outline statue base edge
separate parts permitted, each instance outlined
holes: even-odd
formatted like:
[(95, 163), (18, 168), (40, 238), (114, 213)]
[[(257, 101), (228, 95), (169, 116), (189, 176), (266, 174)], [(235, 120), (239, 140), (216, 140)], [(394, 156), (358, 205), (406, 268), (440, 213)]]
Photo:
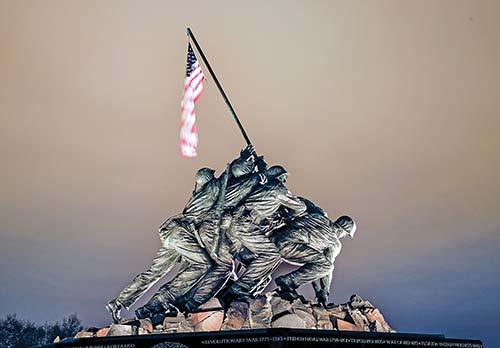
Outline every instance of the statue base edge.
[(228, 348), (243, 347), (260, 348), (258, 347), (281, 348), (330, 347), (369, 348), (374, 347), (381, 348), (385, 347), (398, 348), (446, 347), (451, 348), (483, 348), (482, 341), (476, 340), (447, 338), (443, 335), (362, 332), (277, 328), (255, 329), (229, 331), (159, 334), (94, 338), (87, 338), (69, 339), (56, 343), (40, 346), (38, 348), (70, 348), (74, 347), (85, 348), (186, 348), (223, 347)]

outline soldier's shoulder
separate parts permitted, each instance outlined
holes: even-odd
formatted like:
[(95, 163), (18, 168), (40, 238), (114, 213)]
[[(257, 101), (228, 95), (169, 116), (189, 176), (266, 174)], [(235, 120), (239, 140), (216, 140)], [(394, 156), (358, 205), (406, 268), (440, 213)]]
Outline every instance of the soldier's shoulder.
[(342, 244), (339, 238), (335, 235), (334, 238), (331, 239), (331, 243), (333, 250), (337, 252), (337, 255), (340, 251), (341, 246), (342, 248)]
[(217, 180), (212, 180), (211, 182), (207, 183), (206, 187), (204, 191), (208, 193), (214, 192), (219, 190), (222, 183), (219, 179), (215, 179)]
[(282, 193), (288, 193), (290, 192), (284, 184), (280, 181), (276, 179), (273, 180), (268, 182), (266, 185), (269, 185), (274, 191)]

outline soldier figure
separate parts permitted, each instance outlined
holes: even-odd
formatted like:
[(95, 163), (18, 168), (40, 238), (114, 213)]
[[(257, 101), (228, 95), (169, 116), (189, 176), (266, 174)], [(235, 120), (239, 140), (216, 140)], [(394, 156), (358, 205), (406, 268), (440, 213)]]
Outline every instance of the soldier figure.
[[(217, 196), (217, 204), (212, 206), (212, 208), (195, 223), (194, 232), (197, 242), (212, 258), (212, 262), (216, 262), (220, 257), (218, 254), (218, 247), (222, 241), (219, 242), (219, 227), (222, 219), (220, 208), (225, 206), (230, 207), (236, 205), (261, 182), (262, 178), (261, 174), (253, 172), (259, 162), (255, 163), (255, 157), (251, 153), (252, 148), (249, 147), (241, 152), (240, 157), (234, 160), (228, 167), (226, 173), (217, 180), (221, 181), (220, 187)], [(189, 286), (185, 283), (172, 281), (162, 286), (144, 308), (148, 310), (143, 312), (141, 308), (135, 313), (138, 318), (142, 318), (165, 314), (166, 305), (172, 304), (176, 307), (185, 310), (188, 306), (183, 302), (190, 297), (188, 294), (189, 289), (193, 287), (193, 282), (189, 282)], [(196, 268), (196, 283), (212, 268)], [(176, 275), (182, 279), (186, 278), (180, 274), (187, 271), (183, 269)], [(201, 282), (195, 289), (204, 287), (205, 282)], [(172, 299), (171, 293), (176, 295), (176, 299)], [(225, 184), (229, 181), (227, 188)], [(229, 177), (229, 180), (223, 180)]]
[[(212, 210), (218, 200), (221, 183), (225, 181), (227, 172), (217, 179), (214, 178), (214, 170), (206, 167), (197, 171), (195, 189), (182, 214), (172, 217), (163, 223), (159, 232), (162, 245), (148, 270), (138, 275), (122, 290), (117, 298), (112, 300), (106, 305), (106, 309), (110, 312), (115, 322), (120, 320), (120, 309), (128, 308), (155, 283), (171, 270), (176, 261), (182, 260), (184, 265), (177, 275), (169, 282), (164, 285), (147, 304), (136, 311), (136, 316), (140, 318), (151, 317), (156, 313), (161, 313), (173, 315), (177, 313), (176, 307), (182, 307), (185, 296), (196, 283), (212, 266), (212, 261), (206, 249), (201, 245), (197, 233), (197, 229), (208, 212)], [(233, 162), (247, 162), (248, 151), (242, 151), (239, 158)]]
[[(167, 315), (175, 315), (179, 309), (191, 312), (217, 294), (233, 274), (235, 281), (226, 293), (227, 298), (245, 300), (263, 291), (270, 281), (272, 273), (283, 260), (302, 266), (298, 269), (275, 279), (280, 292), (292, 298), (298, 297), (296, 288), (311, 282), (319, 302), (325, 304), (328, 298), (335, 258), (341, 251), (340, 239), (348, 235), (352, 238), (357, 227), (351, 218), (344, 216), (332, 223), (324, 211), (306, 199), (294, 196), (285, 186), (288, 173), (282, 166), (274, 166), (268, 169), (263, 157), (257, 157), (253, 148), (250, 144), (227, 168), (219, 178), (214, 178), (214, 170), (205, 167), (197, 172), (194, 191), (182, 213), (165, 221), (160, 228), (161, 247), (148, 270), (136, 276), (118, 296), (105, 306), (117, 323), (120, 319), (120, 309), (129, 307), (155, 283), (171, 270), (175, 262), (183, 261), (181, 269), (173, 279), (162, 286), (146, 305), (136, 310), (136, 318), (152, 318), (154, 323), (159, 322)], [(245, 265), (245, 271), (237, 280), (235, 272), (235, 258)]]
[(286, 178), (286, 171), (280, 166), (273, 166), (267, 172), (267, 182), (257, 187), (244, 199), (239, 207), (233, 211), (229, 220), (227, 214), (224, 225), (225, 231), (221, 237), (221, 243), (219, 251), (219, 257), (214, 268), (210, 270), (207, 276), (200, 281), (200, 285), (193, 289), (194, 292), (186, 304), (186, 310), (192, 311), (215, 295), (234, 270), (233, 258), (243, 249), (250, 251), (254, 256), (243, 275), (232, 285), (229, 292), (230, 296), (244, 299), (248, 298), (268, 275), (273, 272), (280, 262), (281, 257), (274, 243), (264, 233), (271, 227), (279, 207), (287, 207), (293, 216), (301, 215), (306, 209), (306, 205), (300, 200), (289, 192), (284, 185)]
[(335, 259), (340, 252), (342, 247), (340, 239), (346, 236), (353, 238), (356, 230), (356, 224), (349, 216), (343, 216), (332, 222), (324, 211), (306, 199), (301, 198), (307, 206), (307, 213), (289, 221), (284, 226), (272, 233), (271, 238), (278, 248), (284, 260), (294, 264), (301, 264), (302, 266), (296, 270), (285, 275), (279, 276), (275, 280), (281, 291), (288, 294), (292, 297), (298, 297), (297, 288), (308, 283), (312, 283), (319, 303), (326, 304), (328, 299)]

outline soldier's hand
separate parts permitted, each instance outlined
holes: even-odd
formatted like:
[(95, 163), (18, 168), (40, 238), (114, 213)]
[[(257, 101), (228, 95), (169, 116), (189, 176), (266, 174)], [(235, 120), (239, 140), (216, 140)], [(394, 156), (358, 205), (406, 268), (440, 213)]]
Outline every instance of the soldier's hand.
[(252, 144), (251, 144), (247, 145), (247, 146), (244, 151), (246, 151), (251, 155), (257, 156), (255, 155), (257, 155), (254, 147)]
[(256, 152), (252, 144), (248, 144), (246, 148), (240, 151), (240, 158), (242, 158), (244, 160), (252, 160), (252, 161), (257, 157)]
[(266, 173), (268, 168), (268, 166), (266, 162), (265, 161), (263, 156), (258, 156), (256, 160), (256, 166), (259, 173)]

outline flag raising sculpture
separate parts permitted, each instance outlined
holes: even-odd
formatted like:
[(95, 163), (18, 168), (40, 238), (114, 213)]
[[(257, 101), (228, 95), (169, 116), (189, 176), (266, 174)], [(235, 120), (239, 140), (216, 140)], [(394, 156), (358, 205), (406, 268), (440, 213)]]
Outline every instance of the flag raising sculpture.
[[(118, 296), (107, 304), (107, 308), (116, 324), (121, 321), (120, 310), (131, 306), (155, 283), (171, 270), (174, 263), (180, 260), (183, 265), (177, 275), (160, 287), (156, 293), (146, 304), (135, 311), (136, 319), (150, 319), (154, 326), (162, 324), (167, 317), (177, 317), (179, 312), (190, 313), (204, 312), (202, 306), (212, 301), (211, 309), (220, 308), (228, 311), (232, 303), (250, 303), (261, 295), (272, 280), (272, 275), (283, 261), (301, 266), (293, 272), (274, 278), (278, 288), (275, 295), (281, 299), (293, 301), (301, 298), (296, 289), (303, 285), (311, 284), (316, 295), (315, 302), (326, 309), (331, 284), (334, 261), (343, 246), (339, 240), (347, 236), (353, 237), (357, 226), (349, 216), (342, 216), (335, 220), (330, 220), (326, 212), (307, 199), (295, 195), (286, 188), (288, 171), (280, 165), (268, 166), (263, 156), (258, 156), (236, 113), (194, 35), (188, 27), (188, 35), (229, 109), (247, 145), (218, 178), (212, 168), (201, 168), (195, 175), (195, 188), (182, 212), (166, 220), (160, 227), (159, 232), (162, 245), (148, 270), (138, 275), (122, 290)], [(204, 76), (190, 43), (188, 47), (186, 77), (182, 107), (181, 150), (184, 157), (196, 157), (197, 140), (194, 105), (202, 93)], [(235, 264), (240, 264), (246, 270), (235, 273)]]
[[(160, 247), (149, 268), (136, 276), (105, 306), (115, 323), (100, 329), (92, 328), (78, 332), (74, 339), (54, 340), (54, 344), (41, 348), (100, 347), (184, 348), (215, 347), (235, 348), (246, 347), (262, 348), (295, 347), (322, 348), (339, 347), (420, 348), (424, 346), (483, 348), (481, 341), (448, 339), (441, 335), (399, 335), (387, 323), (378, 308), (354, 293), (347, 303), (337, 304), (329, 302), (335, 261), (341, 251), (344, 237), (354, 238), (357, 226), (352, 218), (344, 215), (332, 220), (324, 210), (309, 200), (294, 194), (287, 187), (288, 171), (281, 165), (268, 166), (263, 156), (258, 155), (192, 31), (188, 27), (187, 34), (194, 47), (188, 46), (186, 78), (182, 106), (181, 153), (185, 158), (195, 157), (198, 143), (194, 107), (203, 90), (204, 75), (194, 53), (195, 49), (228, 107), (246, 143), (246, 147), (230, 162), (218, 177), (214, 169), (207, 167), (199, 169), (194, 176), (194, 188), (182, 211), (166, 219), (159, 229)], [(122, 319), (121, 310), (131, 308), (155, 284), (163, 279), (179, 263), (177, 274), (162, 284), (147, 302), (135, 310), (135, 318)], [(308, 299), (298, 293), (297, 289), (307, 285), (312, 287), (314, 298)], [(276, 277), (277, 269), (284, 261), (295, 268)], [(274, 276), (275, 288), (265, 293)], [(220, 335), (217, 331), (231, 331)]]
[(196, 157), (197, 153), (198, 137), (196, 123), (196, 116), (194, 110), (195, 104), (201, 95), (203, 88), (203, 81), (205, 78), (203, 72), (190, 44), (188, 44), (186, 75), (182, 101), (181, 106), (182, 114), (180, 136), (180, 143), (181, 153), (183, 157), (188, 158)]

